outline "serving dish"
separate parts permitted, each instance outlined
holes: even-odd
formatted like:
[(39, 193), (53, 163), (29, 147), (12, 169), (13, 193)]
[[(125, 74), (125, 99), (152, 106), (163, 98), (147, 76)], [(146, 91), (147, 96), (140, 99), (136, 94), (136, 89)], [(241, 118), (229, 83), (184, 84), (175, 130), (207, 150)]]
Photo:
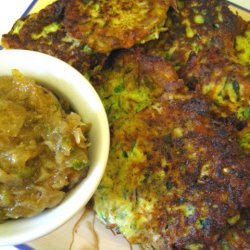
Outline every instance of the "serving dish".
[(52, 231), (60, 226), (67, 221), (85, 205), (90, 199), (98, 185), (104, 172), (109, 150), (109, 129), (106, 114), (101, 102), (96, 92), (86, 79), (72, 67), (56, 58), (37, 52), (22, 50), (4, 50), (0, 52), (0, 75), (10, 75), (12, 69), (18, 69), (22, 74), (35, 80), (59, 96), (68, 101), (73, 109), (82, 117), (83, 121), (91, 124), (91, 128), (89, 138), (91, 144), (89, 149), (90, 159), (90, 168), (87, 177), (68, 193), (66, 197), (61, 204), (54, 208), (46, 210), (39, 215), (31, 218), (8, 221), (0, 224), (0, 245), (13, 245), (26, 242), (42, 236)]

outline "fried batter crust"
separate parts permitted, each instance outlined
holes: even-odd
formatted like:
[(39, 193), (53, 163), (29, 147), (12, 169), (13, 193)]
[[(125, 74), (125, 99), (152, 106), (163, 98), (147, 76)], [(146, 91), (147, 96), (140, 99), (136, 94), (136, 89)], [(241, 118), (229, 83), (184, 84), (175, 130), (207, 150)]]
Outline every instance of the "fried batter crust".
[(240, 249), (242, 250), (246, 250), (250, 249), (250, 210), (246, 209), (241, 213), (241, 217), (239, 221), (236, 225), (229, 227), (224, 236), (218, 242), (215, 246), (210, 249), (212, 250), (222, 250), (229, 249), (236, 250)]
[(166, 18), (166, 13), (170, 5), (176, 7), (175, 0), (145, 0), (141, 1), (119, 0), (96, 0), (92, 1), (70, 0), (66, 8), (64, 23), (68, 32), (74, 37), (88, 44), (92, 48), (99, 52), (106, 53), (118, 48), (131, 48), (134, 44), (143, 43), (148, 40), (157, 39), (160, 31), (164, 30), (163, 26)]
[[(132, 108), (132, 112), (125, 114), (112, 125), (111, 132), (111, 150), (106, 173), (95, 195), (95, 209), (100, 220), (110, 227), (121, 233), (132, 243), (139, 243), (145, 248), (167, 249), (178, 248), (176, 249), (190, 248), (194, 245), (204, 249), (214, 245), (229, 225), (236, 223), (244, 206), (249, 206), (249, 170), (248, 165), (249, 157), (242, 154), (242, 150), (237, 143), (235, 128), (214, 118), (209, 111), (209, 102), (201, 96), (185, 92), (185, 87), (165, 88), (167, 84), (175, 86), (171, 83), (177, 80), (174, 76), (165, 81), (157, 77), (160, 70), (166, 74), (174, 75), (169, 67), (158, 67), (157, 73), (148, 66), (142, 68), (138, 66), (138, 70), (129, 89), (137, 89), (138, 85), (153, 86), (157, 89), (159, 88), (163, 91), (152, 97), (152, 103), (138, 112)], [(136, 55), (129, 58), (135, 63), (146, 65), (150, 65), (150, 57)], [(126, 98), (121, 92), (126, 91), (127, 86), (125, 83), (123, 90), (118, 93), (120, 100)], [(116, 75), (119, 70), (126, 71), (126, 63), (123, 67), (115, 67)], [(110, 79), (106, 84), (114, 87), (114, 79)], [(128, 72), (131, 64), (131, 60), (128, 64)], [(126, 62), (127, 54), (122, 62)], [(153, 79), (157, 79), (157, 87)]]
[(250, 152), (250, 124), (248, 124), (250, 119), (250, 105), (249, 101), (250, 91), (250, 69), (248, 59), (249, 55), (248, 50), (249, 44), (248, 40), (249, 32), (249, 23), (245, 22), (238, 16), (233, 14), (228, 8), (228, 4), (224, 1), (211, 0), (209, 1), (199, 1), (195, 0), (189, 1), (178, 1), (179, 13), (171, 12), (168, 14), (167, 25), (169, 31), (162, 34), (159, 40), (150, 42), (142, 48), (146, 53), (160, 56), (172, 62), (190, 90), (199, 92), (200, 95), (205, 95), (211, 99), (214, 103), (211, 108), (222, 118), (230, 118), (231, 122), (235, 124), (240, 131), (238, 134), (240, 145), (248, 152)]
[(230, 116), (235, 115), (241, 120), (247, 120), (250, 116), (242, 114), (243, 109), (248, 109), (249, 105), (250, 87), (250, 67), (242, 65), (235, 61), (234, 61), (229, 57), (225, 56), (221, 50), (212, 48), (214, 49), (205, 49), (189, 57), (187, 64), (180, 70), (180, 75), (189, 85), (190, 90), (194, 90), (201, 94), (205, 95), (214, 101), (216, 105), (222, 107), (220, 116)]
[(250, 152), (250, 103), (249, 99), (250, 95), (250, 67), (239, 63), (240, 62), (234, 60), (229, 56), (225, 56), (221, 50), (215, 49), (204, 49), (196, 55), (194, 53), (189, 59), (186, 65), (180, 70), (180, 74), (187, 84), (190, 89), (195, 91), (201, 95), (205, 95), (214, 103), (211, 109), (220, 117), (229, 119), (239, 130), (238, 135), (241, 146), (248, 152)]
[(26, 17), (19, 19), (8, 34), (3, 35), (2, 40), (2, 44), (4, 48), (25, 49), (39, 51), (57, 57), (70, 64), (86, 76), (94, 75), (102, 66), (107, 56), (96, 52), (92, 50), (85, 44), (76, 39), (72, 38), (66, 31), (63, 24), (64, 12), (67, 1), (65, 0), (58, 0), (36, 14), (32, 14)]
[(216, 47), (228, 54), (235, 54), (234, 44), (236, 36), (243, 33), (247, 26), (247, 23), (240, 17), (232, 13), (229, 9), (226, 1), (216, 0), (182, 0), (177, 2), (179, 12), (169, 11), (168, 14), (168, 18), (166, 22), (167, 31), (161, 34), (159, 39), (145, 44), (142, 49), (147, 53), (157, 55), (171, 61), (175, 65), (178, 70), (180, 66), (185, 65), (191, 53), (197, 53), (205, 47)]
[(157, 96), (161, 95), (163, 91), (167, 90), (183, 88), (184, 86), (182, 81), (178, 79), (178, 76), (171, 65), (160, 58), (153, 56), (142, 56), (138, 50), (133, 50), (129, 51), (123, 50), (113, 54), (114, 61), (110, 60), (107, 68), (101, 72), (99, 81), (92, 82), (101, 97), (109, 118), (109, 123), (112, 124), (118, 119), (126, 117), (129, 114), (133, 114), (151, 105)]

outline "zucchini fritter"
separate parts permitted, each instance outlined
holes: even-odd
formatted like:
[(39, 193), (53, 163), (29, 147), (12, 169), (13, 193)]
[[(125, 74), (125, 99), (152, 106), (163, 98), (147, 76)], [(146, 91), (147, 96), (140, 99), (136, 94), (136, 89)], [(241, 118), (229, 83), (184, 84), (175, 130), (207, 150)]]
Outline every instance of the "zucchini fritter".
[(86, 76), (94, 75), (102, 66), (106, 57), (105, 55), (95, 52), (82, 42), (70, 36), (66, 31), (62, 21), (64, 17), (64, 12), (67, 1), (65, 0), (58, 0), (36, 14), (32, 14), (16, 21), (10, 32), (2, 36), (2, 44), (4, 48), (26, 49), (31, 50), (39, 51), (59, 58), (70, 64)]
[[(130, 72), (130, 85), (125, 84), (120, 90), (118, 99), (114, 98), (113, 103), (123, 115), (117, 118), (111, 128), (111, 150), (106, 172), (102, 181), (94, 197), (95, 203), (95, 209), (100, 220), (110, 227), (121, 233), (132, 243), (139, 243), (145, 248), (163, 249), (200, 247), (200, 249), (213, 246), (229, 225), (233, 225), (239, 220), (241, 209), (249, 205), (249, 157), (242, 154), (241, 149), (236, 140), (236, 135), (234, 127), (223, 123), (212, 116), (209, 110), (209, 102), (202, 97), (185, 91), (185, 85), (178, 82), (170, 67), (164, 62), (165, 67), (158, 67), (156, 72), (150, 67), (141, 67), (140, 65), (150, 64), (153, 59), (157, 62), (157, 57), (141, 56), (135, 55), (130, 57), (130, 61), (126, 61), (127, 54), (125, 54), (122, 66), (118, 63), (113, 66), (114, 74), (107, 73), (109, 78), (107, 90), (107, 95), (111, 99), (116, 93), (109, 90), (115, 88), (117, 81), (116, 76), (125, 72)], [(116, 101), (125, 102), (129, 98), (127, 94), (137, 90), (138, 86), (152, 91), (148, 95), (151, 102), (141, 109), (137, 110), (132, 107), (127, 113), (123, 113), (122, 108)], [(130, 71), (131, 64), (138, 64), (137, 71)], [(163, 61), (158, 59), (162, 66)], [(100, 97), (106, 96), (103, 92)]]
[(250, 76), (250, 67), (236, 62), (229, 57), (227, 58), (219, 49), (204, 49), (196, 55), (193, 54), (189, 59), (185, 67), (182, 68), (180, 72), (182, 77), (188, 85), (190, 89), (194, 90), (201, 95), (205, 95), (214, 102), (212, 109), (218, 116), (231, 119), (236, 125), (240, 131), (238, 134), (240, 143), (243, 148), (250, 152)]
[(205, 95), (214, 101), (216, 106), (220, 107), (218, 111), (221, 117), (236, 115), (235, 116), (240, 120), (244, 121), (250, 119), (250, 67), (242, 65), (228, 58), (218, 49), (205, 49), (196, 55), (194, 54), (190, 57), (186, 65), (181, 69), (180, 74), (183, 79), (188, 83), (191, 90), (196, 90), (200, 95)]
[(140, 54), (139, 50), (127, 51), (123, 50), (113, 55), (115, 59), (109, 63), (109, 67), (104, 71), (100, 73), (101, 77), (98, 83), (93, 83), (101, 97), (109, 118), (109, 123), (113, 124), (117, 119), (126, 117), (129, 114), (134, 114), (151, 105), (156, 97), (162, 94), (165, 89), (169, 90), (174, 88), (182, 88), (183, 84), (181, 80), (179, 80), (176, 73), (171, 65), (160, 58), (153, 56), (146, 56)]
[(83, 1), (79, 0), (70, 0), (66, 8), (64, 23), (67, 30), (72, 36), (88, 44), (88, 46), (102, 53), (108, 53), (113, 50), (119, 48), (130, 48), (135, 44), (147, 42), (146, 41), (158, 38), (160, 32), (165, 29), (163, 26), (166, 18), (166, 14), (169, 6), (175, 7), (175, 0), (145, 0), (141, 1), (119, 0), (95, 0), (91, 1), (87, 0)]
[(177, 4), (179, 12), (169, 11), (168, 14), (168, 18), (166, 22), (167, 31), (161, 34), (159, 39), (148, 43), (143, 48), (147, 53), (157, 55), (171, 61), (175, 65), (178, 70), (180, 66), (185, 65), (191, 53), (197, 53), (205, 47), (216, 47), (228, 54), (234, 54), (234, 44), (235, 36), (242, 34), (246, 28), (247, 24), (242, 18), (232, 13), (229, 9), (226, 1), (220, 0), (178, 0)]
[(142, 48), (146, 53), (160, 56), (173, 63), (190, 90), (197, 91), (201, 95), (205, 95), (214, 101), (213, 110), (221, 117), (230, 117), (239, 129), (244, 129), (238, 134), (240, 143), (246, 150), (250, 152), (250, 131), (248, 123), (250, 118), (250, 105), (249, 101), (250, 91), (249, 87), (250, 81), (249, 52), (250, 41), (249, 38), (249, 31), (250, 25), (239, 17), (230, 11), (226, 2), (217, 0), (201, 1), (195, 0), (189, 1), (185, 0), (177, 1), (179, 13), (169, 11), (167, 22), (168, 31), (163, 33), (157, 41), (153, 41), (147, 44)]

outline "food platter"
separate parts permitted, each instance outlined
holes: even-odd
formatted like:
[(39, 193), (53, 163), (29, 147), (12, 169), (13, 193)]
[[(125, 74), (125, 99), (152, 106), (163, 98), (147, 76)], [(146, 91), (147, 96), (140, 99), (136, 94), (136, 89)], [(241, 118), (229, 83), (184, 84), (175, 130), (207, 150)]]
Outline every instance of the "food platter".
[[(72, 244), (72, 238), (65, 240), (64, 245), (67, 240), (67, 247), (64, 248), (68, 250), (68, 247), (71, 243), (72, 249), (77, 249), (80, 245), (84, 249), (88, 249), (88, 247), (91, 249), (98, 249), (96, 243), (98, 237), (99, 245), (99, 249), (107, 249), (107, 246), (109, 246), (108, 249), (129, 249), (129, 244), (122, 237), (118, 236), (114, 237), (112, 233), (103, 226), (97, 221), (93, 222), (94, 218), (93, 212), (89, 212), (80, 221), (74, 229), (76, 223), (81, 216), (81, 214), (79, 214), (69, 223), (62, 228), (55, 232), (49, 235), (42, 239), (35, 241), (28, 244), (32, 246), (36, 249), (41, 249), (46, 246), (50, 247), (54, 246), (55, 248), (58, 247), (58, 241), (54, 242), (55, 236), (60, 237), (60, 235), (71, 232), (74, 236), (74, 240)], [(237, 9), (234, 7), (232, 7), (233, 10), (238, 12), (244, 19), (248, 19), (249, 17), (248, 13), (241, 9)], [(35, 11), (42, 7), (42, 3), (40, 7), (34, 7), (33, 11)], [(93, 231), (93, 223), (95, 226)], [(95, 234), (98, 233), (99, 237)], [(41, 0), (37, 3), (42, 2)]]

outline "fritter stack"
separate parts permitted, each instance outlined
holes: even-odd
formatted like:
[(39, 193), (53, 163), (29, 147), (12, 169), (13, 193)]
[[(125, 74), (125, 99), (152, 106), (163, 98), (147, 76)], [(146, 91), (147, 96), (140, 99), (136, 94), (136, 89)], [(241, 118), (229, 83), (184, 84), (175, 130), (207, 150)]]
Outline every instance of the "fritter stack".
[[(2, 36), (2, 45), (6, 48), (19, 48), (40, 51), (57, 57), (65, 61), (73, 66), (87, 77), (95, 76), (102, 66), (105, 60), (112, 50), (118, 48), (127, 48), (132, 46), (136, 43), (143, 43), (149, 40), (158, 38), (160, 32), (166, 29), (163, 27), (166, 17), (166, 13), (170, 5), (176, 8), (174, 0), (146, 0), (138, 2), (132, 2), (128, 0), (117, 1), (117, 0), (110, 1), (102, 0), (97, 1), (63, 0), (58, 0), (39, 12), (20, 19), (15, 23), (10, 32)], [(132, 14), (133, 20), (130, 19)]]
[[(242, 211), (249, 206), (249, 169), (250, 155), (244, 153), (237, 140), (238, 132), (237, 128), (229, 118), (225, 118), (214, 112), (214, 101), (196, 91), (191, 91), (178, 76), (172, 66), (161, 58), (155, 56), (143, 55), (138, 50), (120, 51), (108, 69), (103, 71), (102, 83), (96, 86), (106, 108), (111, 123), (111, 148), (106, 173), (95, 195), (95, 209), (100, 220), (116, 232), (120, 232), (133, 244), (140, 244), (146, 249), (207, 249), (220, 248), (234, 232), (233, 226), (240, 220)], [(248, 237), (242, 237), (243, 245), (250, 246)], [(237, 225), (235, 231), (239, 230)], [(227, 234), (227, 239), (223, 238)]]
[(54, 55), (68, 62), (90, 78), (101, 98), (106, 109), (110, 123), (111, 139), (110, 155), (105, 174), (94, 196), (94, 208), (99, 219), (116, 233), (122, 233), (131, 244), (138, 244), (145, 249), (250, 249), (250, 86), (250, 24), (231, 12), (226, 2), (221, 0), (135, 1), (100, 1), (59, 0), (39, 13), (17, 21), (10, 33), (3, 36), (3, 46), (10, 48), (23, 48), (37, 50)]

